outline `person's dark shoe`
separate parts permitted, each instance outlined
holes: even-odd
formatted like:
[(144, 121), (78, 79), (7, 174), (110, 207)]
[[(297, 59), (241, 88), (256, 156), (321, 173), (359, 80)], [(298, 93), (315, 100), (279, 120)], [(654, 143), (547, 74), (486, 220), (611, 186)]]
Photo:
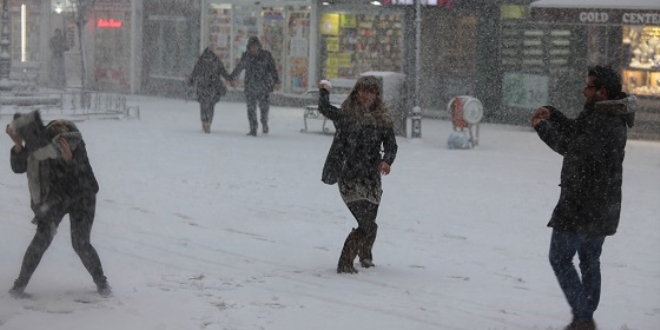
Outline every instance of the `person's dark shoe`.
[(16, 299), (22, 299), (27, 297), (27, 294), (25, 294), (25, 286), (20, 286), (14, 285), (9, 291), (10, 296)]
[(595, 323), (593, 319), (591, 320), (574, 320), (568, 325), (563, 329), (565, 330), (597, 330), (596, 324)]
[(368, 259), (360, 259), (360, 265), (364, 268), (376, 267), (372, 260), (367, 258)]
[(105, 283), (97, 284), (97, 291), (101, 297), (106, 298), (111, 297), (112, 295), (112, 289), (110, 285), (106, 282)]
[(257, 134), (256, 130), (252, 130), (245, 135), (249, 136), (257, 136)]
[(263, 124), (262, 128), (262, 132), (265, 134), (268, 134), (269, 132), (269, 128), (268, 124)]
[(340, 273), (357, 274), (358, 272), (358, 270), (351, 264), (345, 263), (341, 263), (338, 265), (337, 272), (338, 273), (342, 274)]

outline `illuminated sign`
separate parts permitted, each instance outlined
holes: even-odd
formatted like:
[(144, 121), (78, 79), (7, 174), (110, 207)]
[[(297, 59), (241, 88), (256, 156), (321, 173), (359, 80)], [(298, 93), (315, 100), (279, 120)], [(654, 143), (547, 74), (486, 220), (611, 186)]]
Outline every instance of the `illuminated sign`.
[(99, 19), (97, 22), (97, 27), (102, 28), (121, 28), (123, 24), (123, 22), (110, 18), (112, 19)]
[[(453, 0), (420, 0), (422, 5), (447, 7), (448, 9), (452, 9), (454, 5)], [(412, 0), (381, 0), (382, 5), (414, 5), (416, 1)]]

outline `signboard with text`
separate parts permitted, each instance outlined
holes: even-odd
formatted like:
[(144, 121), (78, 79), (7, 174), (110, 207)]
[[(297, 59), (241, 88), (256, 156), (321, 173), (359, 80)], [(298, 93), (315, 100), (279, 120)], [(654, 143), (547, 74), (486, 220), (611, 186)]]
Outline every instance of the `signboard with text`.
[(576, 8), (536, 7), (532, 6), (530, 10), (531, 20), (539, 22), (575, 24), (596, 25), (660, 25), (660, 8), (655, 10), (598, 9)]

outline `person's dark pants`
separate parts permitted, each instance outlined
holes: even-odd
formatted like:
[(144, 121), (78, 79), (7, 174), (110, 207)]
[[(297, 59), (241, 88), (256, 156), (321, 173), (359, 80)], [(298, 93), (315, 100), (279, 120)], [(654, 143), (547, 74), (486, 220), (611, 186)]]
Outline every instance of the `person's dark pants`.
[(260, 121), (263, 127), (267, 127), (268, 123), (268, 117), (270, 104), (269, 101), (269, 93), (262, 94), (246, 94), (247, 110), (250, 132), (256, 133), (258, 127), (257, 114), (256, 110), (257, 108), (257, 102), (260, 110)]
[(214, 115), (214, 110), (215, 104), (216, 103), (211, 100), (200, 100), (199, 103), (200, 103), (200, 107), (201, 121), (204, 123), (212, 123)]
[(91, 275), (94, 281), (97, 285), (106, 283), (106, 278), (103, 271), (99, 256), (90, 242), (90, 238), (95, 212), (96, 196), (92, 194), (81, 199), (64, 203), (51, 209), (48, 214), (34, 218), (37, 225), (37, 230), (35, 235), (25, 254), (19, 276), (14, 285), (16, 287), (25, 287), (28, 283), (40, 262), (41, 259), (53, 240), (56, 230), (66, 213), (69, 213), (71, 236), (73, 249), (77, 253), (86, 269)]
[[(599, 304), (601, 288), (600, 257), (605, 236), (590, 236), (569, 232), (553, 230), (550, 247), (549, 259), (560, 286), (571, 308), (575, 320), (593, 320), (593, 315)], [(581, 278), (578, 274), (573, 264), (573, 258), (577, 252), (579, 258)]]
[(356, 256), (359, 256), (361, 260), (372, 260), (372, 248), (376, 237), (378, 226), (376, 223), (376, 219), (379, 205), (365, 200), (348, 203), (347, 205), (350, 211), (358, 222), (358, 227), (350, 232), (344, 244), (339, 262), (340, 267), (350, 265), (351, 267)]

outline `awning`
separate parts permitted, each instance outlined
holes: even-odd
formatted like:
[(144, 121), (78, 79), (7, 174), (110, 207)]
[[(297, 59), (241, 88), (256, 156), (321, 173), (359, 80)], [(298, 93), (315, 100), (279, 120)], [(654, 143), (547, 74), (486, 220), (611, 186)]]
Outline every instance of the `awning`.
[(572, 24), (601, 25), (656, 25), (660, 26), (660, 0), (583, 0), (579, 1), (573, 0), (540, 0), (530, 3), (530, 16), (533, 21), (547, 23)]

